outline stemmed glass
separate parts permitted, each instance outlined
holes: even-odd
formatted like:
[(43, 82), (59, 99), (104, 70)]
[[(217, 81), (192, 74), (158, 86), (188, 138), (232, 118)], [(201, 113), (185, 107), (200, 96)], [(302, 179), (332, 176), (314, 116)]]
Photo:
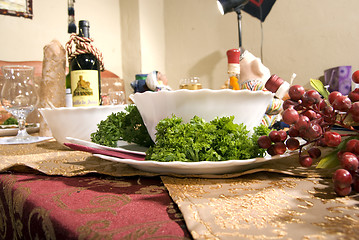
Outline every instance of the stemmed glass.
[(39, 98), (35, 88), (34, 79), (34, 67), (28, 66), (13, 65), (11, 66), (3, 66), (2, 71), (4, 76), (5, 82), (2, 88), (1, 95), (1, 103), (3, 107), (17, 119), (19, 128), (17, 136), (7, 139), (7, 142), (12, 143), (27, 143), (37, 139), (37, 137), (29, 135), (26, 130), (26, 119), (28, 114), (33, 111), (39, 102)]

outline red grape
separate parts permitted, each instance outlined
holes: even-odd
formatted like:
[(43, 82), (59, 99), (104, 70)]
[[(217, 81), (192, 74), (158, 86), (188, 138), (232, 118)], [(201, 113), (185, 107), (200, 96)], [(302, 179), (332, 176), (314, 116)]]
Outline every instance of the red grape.
[(319, 138), (317, 141), (317, 145), (323, 147), (327, 147), (327, 144), (325, 142), (325, 138), (323, 137)]
[(302, 113), (305, 117), (306, 116), (311, 120), (315, 119), (317, 117), (317, 113), (315, 111), (311, 110), (308, 110)]
[(330, 93), (328, 97), (329, 103), (332, 104), (333, 104), (334, 100), (336, 100), (339, 96), (343, 96), (342, 95), (341, 93), (337, 91), (334, 91)]
[(353, 178), (352, 185), (355, 191), (358, 192), (359, 192), (359, 178), (358, 173), (355, 173), (354, 177)]
[(343, 168), (349, 171), (354, 171), (358, 169), (359, 164), (358, 159), (355, 154), (347, 152), (342, 155), (340, 161), (342, 169)]
[(274, 147), (274, 151), (276, 155), (281, 155), (285, 153), (286, 149), (286, 145), (282, 142), (277, 142), (272, 146)]
[(336, 98), (332, 104), (332, 105), (335, 110), (344, 111), (344, 112), (348, 111), (351, 107), (351, 103), (350, 99), (346, 96), (340, 96)]
[(312, 165), (313, 161), (313, 159), (309, 156), (301, 156), (299, 161), (301, 165), (301, 166), (306, 167), (310, 167)]
[(272, 156), (273, 156), (277, 155), (274, 148), (274, 145), (272, 145), (267, 149), (267, 153)]
[(295, 104), (293, 108), (298, 111), (303, 111), (301, 110), (305, 109), (303, 105), (302, 104), (302, 100), (299, 100), (297, 105), (296, 106)]
[(318, 110), (322, 110), (323, 108), (327, 106), (327, 104), (325, 100), (323, 99), (322, 98), (318, 104), (317, 103)]
[(285, 110), (282, 115), (283, 120), (285, 123), (290, 125), (296, 123), (298, 121), (299, 117), (299, 113), (293, 108), (289, 108)]
[(337, 157), (339, 161), (340, 161), (340, 160), (345, 152), (344, 151), (340, 151), (337, 153)]
[(349, 111), (353, 116), (359, 116), (359, 102), (354, 102), (351, 107)]
[(304, 93), (301, 99), (302, 101), (302, 105), (306, 107), (310, 107), (312, 105), (319, 103), (321, 101), (321, 97), (319, 93), (315, 90), (308, 90), (308, 91)]
[(293, 101), (297, 101), (301, 99), (301, 98), (305, 92), (305, 91), (304, 87), (303, 87), (299, 85), (294, 85), (289, 88), (289, 93), (288, 91), (289, 96)]
[(340, 188), (344, 188), (350, 186), (352, 182), (352, 176), (349, 171), (348, 171), (344, 169), (337, 169), (334, 173), (333, 177), (332, 178), (335, 186), (337, 186)]
[(352, 190), (351, 186), (346, 187), (342, 188), (341, 188), (337, 186), (335, 186), (334, 189), (337, 195), (340, 196), (346, 196), (350, 194)]
[(295, 127), (299, 130), (303, 129), (307, 129), (309, 126), (310, 125), (310, 121), (308, 117), (306, 116), (301, 115), (296, 123), (295, 122)]
[(325, 106), (324, 109), (323, 107), (321, 111), (324, 115), (331, 114), (331, 115), (334, 114), (334, 108), (330, 105)]
[(329, 131), (324, 133), (325, 143), (330, 147), (334, 147), (338, 146), (341, 142), (341, 135), (335, 132), (331, 132)]
[(359, 140), (355, 139), (350, 139), (352, 140), (349, 140), (346, 144), (344, 151), (347, 152), (355, 153), (359, 154)]
[(263, 135), (265, 136), (260, 136), (257, 141), (258, 144), (260, 148), (266, 149), (270, 147), (272, 143), (270, 138), (268, 137), (270, 136)]
[(306, 134), (305, 134), (307, 138), (308, 139), (312, 140), (317, 138), (321, 136), (322, 134), (322, 129), (320, 125), (318, 124), (314, 124), (312, 122), (306, 131)]
[(283, 130), (279, 130), (278, 132), (281, 138), (282, 143), (283, 142), (287, 139), (287, 135), (286, 131)]
[(299, 136), (299, 132), (297, 128), (296, 129), (294, 125), (290, 127), (288, 131), (288, 135), (291, 137), (297, 137)]
[(289, 108), (295, 108), (293, 107), (298, 105), (298, 103), (293, 101), (294, 100), (288, 99), (284, 101), (282, 106), (283, 110), (285, 110)]
[(300, 144), (299, 140), (295, 138), (292, 137), (290, 138), (286, 141), (286, 145), (288, 149), (292, 151), (298, 149)]
[(308, 152), (309, 156), (313, 159), (316, 159), (320, 157), (321, 155), (321, 151), (320, 149), (316, 147), (313, 147), (309, 149)]
[(359, 101), (359, 88), (354, 89), (352, 92), (351, 91), (348, 95), (349, 99), (353, 102), (355, 102)]
[(352, 81), (355, 83), (359, 83), (359, 70), (355, 71), (352, 75)]
[(334, 108), (331, 106), (328, 106), (324, 107), (322, 111), (323, 117), (326, 122), (331, 124), (335, 122), (336, 118), (335, 120), (335, 115)]
[(353, 121), (358, 123), (359, 121), (359, 116), (357, 116), (353, 115), (352, 118)]
[(272, 131), (269, 133), (269, 137), (272, 142), (279, 142), (281, 141), (281, 137), (278, 131)]
[(324, 121), (324, 120), (320, 114), (318, 114), (316, 118), (311, 121), (312, 124), (317, 124), (321, 126), (323, 125)]

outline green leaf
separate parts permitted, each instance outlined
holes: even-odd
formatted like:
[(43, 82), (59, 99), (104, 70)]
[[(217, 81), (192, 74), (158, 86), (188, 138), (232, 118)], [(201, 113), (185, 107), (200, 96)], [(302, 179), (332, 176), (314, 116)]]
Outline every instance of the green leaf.
[(326, 99), (328, 99), (329, 93), (327, 89), (326, 89), (321, 81), (316, 79), (310, 79), (310, 83), (313, 88), (318, 92)]
[(340, 164), (338, 158), (337, 159), (337, 154), (339, 151), (340, 150), (335, 150), (327, 155), (321, 159), (317, 166), (317, 168), (332, 168), (336, 167)]
[(351, 136), (342, 141), (333, 151), (324, 157), (320, 160), (317, 166), (317, 168), (332, 168), (336, 167), (340, 165), (340, 163), (337, 156), (338, 152), (342, 150), (346, 147), (347, 142), (352, 139), (358, 139), (358, 136)]

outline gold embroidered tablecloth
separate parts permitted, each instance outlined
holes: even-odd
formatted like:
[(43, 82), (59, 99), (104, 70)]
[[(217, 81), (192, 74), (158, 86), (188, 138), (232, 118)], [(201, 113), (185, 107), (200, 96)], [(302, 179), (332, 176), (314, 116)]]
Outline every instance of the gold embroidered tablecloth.
[[(336, 197), (332, 189), (331, 176), (333, 170), (320, 170), (313, 168), (308, 169), (299, 167), (296, 155), (264, 164), (259, 168), (240, 173), (226, 174), (222, 175), (190, 176), (169, 175), (161, 177), (172, 198), (179, 207), (184, 216), (187, 227), (195, 239), (358, 239), (359, 228), (358, 199), (356, 195), (342, 198)], [(72, 151), (54, 141), (43, 142), (43, 143), (24, 145), (0, 145), (0, 169), (4, 171), (9, 169), (21, 171), (24, 166), (28, 167), (49, 175), (75, 176), (95, 172), (115, 176), (155, 176), (159, 174), (140, 171), (126, 165), (97, 158), (88, 153)]]

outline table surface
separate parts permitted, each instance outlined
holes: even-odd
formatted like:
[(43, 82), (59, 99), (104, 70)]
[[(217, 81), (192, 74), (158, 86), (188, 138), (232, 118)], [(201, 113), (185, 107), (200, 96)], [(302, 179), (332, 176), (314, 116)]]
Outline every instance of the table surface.
[(122, 178), (100, 175), (69, 177), (40, 175), (32, 173), (2, 173), (0, 177), (0, 201), (2, 208), (0, 219), (4, 225), (0, 233), (3, 239), (150, 239), (159, 239), (163, 238), (172, 239), (190, 239), (190, 235), (187, 229), (180, 211), (169, 196), (159, 177), (150, 178), (137, 176)]
[(88, 153), (71, 150), (51, 140), (45, 142), (23, 145), (0, 145), (0, 227), (0, 236), (4, 239), (192, 239), (358, 239), (359, 216), (358, 207), (358, 195), (353, 194), (346, 197), (337, 197), (334, 193), (330, 177), (333, 170), (306, 169), (300, 167), (295, 156), (264, 164), (260, 167), (243, 172), (213, 176), (193, 176), (149, 173), (134, 169), (126, 165), (97, 158)]

